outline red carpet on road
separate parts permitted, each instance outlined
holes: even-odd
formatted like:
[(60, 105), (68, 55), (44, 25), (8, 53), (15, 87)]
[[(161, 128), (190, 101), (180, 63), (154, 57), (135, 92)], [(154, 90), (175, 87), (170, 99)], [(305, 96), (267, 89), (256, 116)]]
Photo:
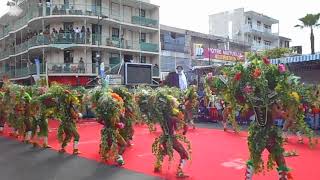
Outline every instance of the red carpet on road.
[[(245, 164), (248, 158), (248, 153), (246, 137), (246, 133), (235, 134), (231, 132), (223, 132), (223, 130), (199, 128), (194, 130), (190, 130), (187, 135), (192, 144), (192, 160), (188, 162), (184, 170), (190, 177), (186, 179), (195, 180), (239, 180), (244, 179), (245, 169)], [(151, 152), (151, 146), (155, 138), (160, 132), (150, 134), (147, 127), (143, 126), (136, 126), (134, 135), (133, 146), (128, 148), (124, 154), (125, 164), (123, 168), (151, 175), (163, 177), (165, 179), (175, 179), (175, 172), (178, 164), (179, 158), (178, 154), (175, 154), (175, 160), (169, 165), (166, 158), (161, 174), (157, 174), (153, 173), (153, 164), (155, 159)], [(298, 144), (296, 138), (291, 137), (289, 144), (285, 146), (286, 150), (296, 150), (300, 156), (286, 158), (289, 167), (293, 169), (292, 173), (294, 180), (319, 180), (320, 176), (320, 145), (313, 149), (310, 149), (307, 144)], [(78, 128), (80, 135), (80, 139), (79, 148), (81, 152), (79, 156), (97, 161), (101, 161), (98, 153), (99, 149), (100, 131), (102, 127), (98, 123), (87, 121), (78, 124)], [(50, 130), (49, 143), (55, 150), (59, 150), (60, 146), (56, 137), (58, 124), (57, 121), (50, 121)], [(253, 176), (253, 180), (274, 180), (278, 179), (276, 170), (263, 174)], [(72, 153), (72, 143), (67, 146), (67, 153)], [(264, 151), (264, 156), (266, 160), (268, 152)]]

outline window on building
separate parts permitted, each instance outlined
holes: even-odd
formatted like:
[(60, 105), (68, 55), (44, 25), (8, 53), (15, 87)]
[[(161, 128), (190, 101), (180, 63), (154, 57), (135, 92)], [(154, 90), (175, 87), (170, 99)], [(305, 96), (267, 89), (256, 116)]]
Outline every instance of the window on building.
[(165, 45), (164, 38), (164, 34), (160, 34), (161, 50), (164, 50), (165, 48), (164, 49)]
[(260, 27), (261, 25), (261, 21), (257, 21), (257, 26)]
[(69, 64), (73, 63), (73, 51), (69, 50), (65, 50), (64, 53), (64, 62), (65, 64)]
[(146, 33), (141, 33), (140, 41), (142, 42), (146, 42)]
[(142, 17), (146, 17), (146, 11), (144, 9), (140, 9), (139, 12), (139, 16)]
[(93, 5), (100, 6), (102, 5), (101, 0), (95, 0), (95, 4)]
[(140, 63), (146, 63), (146, 56), (141, 56), (140, 61)]
[(124, 55), (124, 62), (131, 62), (132, 61), (133, 63), (133, 56), (131, 55)]
[(285, 48), (289, 48), (289, 41), (285, 41)]
[(260, 45), (261, 41), (261, 37), (258, 37), (257, 43), (258, 42)]
[(264, 28), (267, 29), (271, 29), (271, 26), (266, 24), (264, 24)]
[(247, 20), (248, 26), (249, 24), (251, 28), (252, 26), (252, 22), (251, 18), (248, 18)]
[(112, 28), (112, 37), (115, 38), (119, 38), (120, 33), (119, 28)]
[(111, 16), (112, 14), (114, 18), (118, 18), (120, 15), (120, 4), (112, 2), (111, 5)]
[(264, 41), (264, 45), (269, 46), (271, 46), (271, 42), (269, 41)]
[(177, 34), (173, 32), (171, 32), (170, 35), (172, 39), (176, 39)]

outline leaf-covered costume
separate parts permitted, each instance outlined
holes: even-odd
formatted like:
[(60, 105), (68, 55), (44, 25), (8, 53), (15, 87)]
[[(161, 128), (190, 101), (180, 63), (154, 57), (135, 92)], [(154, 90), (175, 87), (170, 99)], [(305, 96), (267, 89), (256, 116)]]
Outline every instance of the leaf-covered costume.
[(4, 128), (7, 117), (7, 112), (5, 103), (4, 105), (5, 92), (2, 91), (2, 89), (0, 89), (0, 133), (3, 133)]
[(303, 102), (306, 103), (311, 104), (315, 102), (316, 101), (316, 97), (312, 94), (312, 88), (303, 84), (300, 84), (297, 78), (291, 78), (290, 80), (294, 85), (290, 87), (277, 87), (279, 89), (284, 89), (282, 88), (288, 89), (290, 88), (292, 93), (290, 95), (291, 98), (288, 98), (284, 103), (285, 108), (286, 112), (284, 118), (285, 122), (283, 128), (283, 137), (286, 142), (287, 140), (287, 131), (291, 130), (289, 131), (295, 132), (298, 137), (299, 143), (303, 143), (302, 133), (303, 134), (304, 134), (308, 137), (309, 141), (309, 144), (312, 148), (317, 142), (315, 138), (314, 140), (314, 135), (313, 131), (309, 128), (305, 121), (305, 111), (303, 106)]
[(224, 94), (225, 100), (234, 109), (241, 107), (248, 106), (255, 111), (255, 122), (251, 123), (249, 130), (248, 143), (250, 154), (250, 161), (248, 161), (247, 166), (246, 179), (248, 180), (252, 179), (253, 174), (264, 171), (264, 163), (261, 156), (264, 149), (269, 150), (268, 169), (273, 169), (275, 163), (278, 165), (279, 180), (286, 180), (290, 178), (283, 154), (284, 151), (282, 141), (283, 141), (281, 129), (277, 128), (274, 124), (275, 119), (283, 117), (283, 111), (282, 107), (287, 107), (293, 99), (300, 96), (295, 90), (296, 83), (293, 82), (294, 76), (286, 70), (285, 66), (281, 64), (277, 66), (275, 65), (271, 65), (269, 60), (256, 55), (249, 56), (250, 61), (245, 64), (237, 64), (232, 67), (228, 67), (223, 70), (224, 74), (214, 78), (208, 77), (207, 82), (209, 86), (220, 94)]
[(49, 93), (52, 93), (53, 97), (57, 98), (56, 99), (57, 105), (57, 111), (55, 117), (59, 119), (60, 120), (60, 124), (58, 128), (58, 139), (61, 144), (61, 148), (60, 152), (65, 152), (65, 148), (69, 142), (73, 139), (73, 151), (74, 155), (79, 153), (78, 149), (78, 145), (80, 137), (78, 133), (76, 125), (76, 121), (79, 116), (78, 109), (77, 111), (77, 106), (79, 106), (79, 100), (76, 93), (70, 90), (66, 87), (65, 87), (58, 85), (54, 85), (50, 87)]
[(121, 116), (120, 119), (120, 123), (121, 121), (124, 125), (124, 129), (120, 129), (120, 135), (124, 138), (127, 143), (132, 140), (134, 132), (134, 130), (133, 126), (135, 122), (138, 117), (136, 108), (135, 103), (134, 96), (126, 88), (122, 87), (118, 87), (113, 89), (113, 92), (117, 94), (123, 99), (124, 103), (125, 112), (124, 116)]
[[(205, 87), (206, 85), (206, 90), (209, 95), (212, 95), (212, 93), (216, 94), (222, 98), (220, 99), (223, 99), (225, 103), (225, 107), (223, 111), (223, 118), (222, 118), (224, 125), (225, 130), (226, 128), (226, 124), (229, 123), (233, 126), (233, 128), (237, 133), (239, 130), (239, 126), (236, 120), (236, 114), (240, 107), (238, 104), (239, 101), (238, 101), (241, 96), (239, 90), (237, 90), (236, 85), (235, 83), (238, 81), (236, 72), (231, 71), (231, 67), (225, 67), (227, 68), (223, 69), (223, 74), (219, 76), (213, 77), (212, 76), (208, 77), (207, 76)], [(232, 77), (235, 76), (234, 78)]]
[(96, 113), (98, 122), (104, 125), (103, 129), (101, 131), (100, 149), (99, 152), (102, 159), (105, 160), (115, 159), (119, 165), (123, 165), (124, 161), (122, 155), (126, 147), (127, 143), (120, 133), (120, 129), (124, 129), (124, 124), (120, 122), (120, 118), (124, 113), (124, 105), (123, 100), (118, 94), (112, 93), (110, 89), (98, 87), (91, 92), (91, 98), (93, 105), (93, 107)]
[(20, 92), (22, 88), (23, 87), (12, 83), (8, 81), (4, 81), (3, 89), (4, 91), (4, 99), (3, 97), (4, 104), (6, 108), (6, 121), (11, 128), (12, 128), (13, 132), (11, 133), (10, 134), (17, 137), (19, 136), (19, 129), (23, 129), (19, 127), (23, 127), (23, 122), (21, 118), (19, 118), (20, 114), (22, 115), (21, 107), (18, 112), (18, 104), (20, 104), (21, 99)]
[[(45, 87), (37, 87), (36, 90), (37, 90), (36, 95), (36, 104), (38, 111), (37, 115), (33, 117), (32, 130), (32, 138), (38, 137), (39, 138), (43, 138), (43, 147), (46, 147), (45, 148), (49, 147), (48, 142), (48, 131), (49, 133), (48, 118), (50, 118), (54, 116), (52, 115), (57, 113), (57, 103), (55, 100), (55, 98), (52, 93), (48, 92), (48, 89)], [(38, 146), (37, 142), (34, 142), (34, 146)]]
[[(162, 130), (162, 134), (156, 138), (152, 146), (152, 153), (156, 156), (155, 171), (160, 171), (161, 169), (164, 156), (168, 155), (170, 162), (173, 158), (173, 151), (175, 150), (179, 153), (181, 160), (178, 169), (177, 176), (181, 177), (184, 176), (182, 169), (186, 160), (190, 158), (191, 151), (191, 147), (190, 143), (184, 135), (177, 131), (185, 126), (183, 113), (178, 109), (179, 105), (177, 99), (170, 95), (168, 95), (160, 90), (157, 94), (156, 103), (155, 115), (160, 125)], [(181, 141), (187, 144), (188, 150), (189, 152), (186, 151), (184, 147), (180, 142)]]
[(191, 123), (194, 129), (195, 127), (193, 117), (196, 112), (197, 114), (197, 108), (198, 100), (197, 91), (195, 86), (189, 86), (187, 90), (184, 97), (184, 110), (185, 122)]
[(141, 114), (141, 118), (143, 121), (143, 122), (147, 124), (150, 132), (152, 132), (156, 131), (156, 127), (155, 126), (156, 122), (156, 118), (154, 116), (154, 112), (153, 112), (155, 108), (154, 106), (155, 104), (155, 95), (153, 90), (152, 89), (144, 88), (139, 88), (136, 92), (135, 94), (137, 98), (137, 100), (136, 100), (139, 107), (139, 110)]

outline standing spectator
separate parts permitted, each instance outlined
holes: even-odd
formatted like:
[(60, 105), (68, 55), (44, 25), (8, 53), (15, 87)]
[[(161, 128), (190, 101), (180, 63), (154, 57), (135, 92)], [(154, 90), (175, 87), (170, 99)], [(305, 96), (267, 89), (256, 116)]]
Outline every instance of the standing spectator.
[(79, 68), (79, 73), (85, 73), (85, 66), (82, 56), (79, 61), (78, 70)]
[(70, 32), (68, 32), (71, 39), (71, 43), (74, 43), (75, 41), (75, 31), (72, 25), (68, 27), (69, 31)]
[(91, 29), (87, 28), (86, 33), (86, 43), (89, 43), (90, 45), (91, 34), (90, 30)]
[(84, 43), (85, 34), (85, 30), (86, 31), (84, 26), (82, 26), (81, 31), (80, 37), (81, 41), (81, 43)]
[(51, 5), (50, 1), (47, 1), (46, 4), (46, 14), (47, 16), (51, 15)]
[(80, 35), (81, 31), (77, 26), (76, 29), (73, 31), (75, 31), (76, 39), (76, 43), (77, 43), (81, 42), (79, 41), (80, 39)]
[(217, 110), (218, 114), (218, 118), (221, 122), (223, 115), (223, 109), (220, 99), (215, 95), (213, 95), (213, 101), (214, 105)]
[(51, 39), (53, 43), (56, 43), (58, 34), (57, 30), (54, 28), (53, 27), (51, 35)]
[(176, 71), (177, 72), (170, 72), (165, 81), (165, 85), (169, 86), (170, 87), (176, 87), (181, 89), (179, 90), (183, 90), (187, 89), (187, 80), (185, 75), (183, 71), (183, 67), (181, 66), (177, 66)]
[(60, 27), (59, 31), (58, 40), (61, 44), (61, 42), (62, 41), (64, 34), (64, 30)]

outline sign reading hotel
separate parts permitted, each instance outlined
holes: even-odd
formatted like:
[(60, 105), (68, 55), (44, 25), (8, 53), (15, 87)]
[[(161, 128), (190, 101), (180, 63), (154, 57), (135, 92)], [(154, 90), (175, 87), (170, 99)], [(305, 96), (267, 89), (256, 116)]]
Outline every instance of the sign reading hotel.
[(201, 44), (195, 44), (194, 47), (195, 51), (195, 55), (194, 53), (196, 59), (200, 59), (209, 60), (209, 58), (213, 60), (233, 61), (237, 61), (244, 62), (245, 60), (245, 58), (244, 53), (237, 52), (226, 50), (217, 49), (211, 48), (203, 48), (203, 45)]

